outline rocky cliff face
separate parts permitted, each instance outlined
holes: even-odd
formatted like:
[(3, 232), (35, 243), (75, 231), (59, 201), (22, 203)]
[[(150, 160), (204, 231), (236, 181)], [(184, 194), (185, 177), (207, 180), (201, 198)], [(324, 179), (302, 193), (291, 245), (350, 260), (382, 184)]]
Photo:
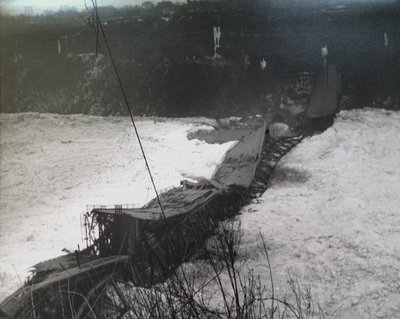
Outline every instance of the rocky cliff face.
[[(341, 73), (342, 106), (372, 106), (377, 103), (390, 108), (399, 108), (399, 93), (396, 84), (400, 82), (400, 66), (397, 58), (400, 54), (400, 21), (395, 17), (399, 9), (342, 12), (318, 11), (291, 11), (264, 7), (260, 9), (250, 6), (232, 8), (225, 2), (204, 8), (199, 4), (172, 7), (167, 10), (143, 11), (116, 10), (105, 16), (103, 23), (116, 59), (132, 110), (137, 115), (184, 116), (217, 116), (266, 114), (284, 117), (302, 113), (309, 102), (314, 75), (322, 63), (321, 47), (328, 48), (328, 62), (336, 65)], [(97, 41), (96, 35), (86, 22), (87, 15), (82, 12), (71, 16), (9, 17), (2, 18), (1, 49), (1, 112), (31, 111), (107, 115), (127, 114), (102, 40)], [(220, 46), (215, 57), (213, 38), (213, 26), (219, 26), (221, 31)]]

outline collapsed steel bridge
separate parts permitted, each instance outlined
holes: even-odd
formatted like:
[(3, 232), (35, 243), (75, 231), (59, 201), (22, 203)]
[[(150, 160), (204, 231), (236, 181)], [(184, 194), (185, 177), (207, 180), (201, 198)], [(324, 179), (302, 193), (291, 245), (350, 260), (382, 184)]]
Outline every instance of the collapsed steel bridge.
[(117, 281), (130, 281), (133, 285), (148, 287), (167, 278), (183, 262), (191, 257), (205, 242), (215, 229), (219, 222), (238, 213), (243, 205), (247, 204), (267, 188), (275, 167), (280, 159), (284, 155), (301, 140), (301, 136), (284, 137), (272, 140), (266, 133), (265, 123), (252, 131), (228, 151), (223, 161), (217, 168), (211, 180), (205, 180), (197, 183), (182, 181), (179, 187), (175, 187), (161, 194), (162, 210), (155, 198), (141, 208), (117, 206), (111, 208), (103, 206), (95, 207), (83, 215), (83, 223), (87, 247), (83, 250), (78, 251), (33, 265), (33, 275), (24, 285), (0, 304), (0, 318), (58, 318), (62, 317), (75, 318), (100, 318), (111, 313), (120, 318), (129, 310), (125, 299), (118, 286)]

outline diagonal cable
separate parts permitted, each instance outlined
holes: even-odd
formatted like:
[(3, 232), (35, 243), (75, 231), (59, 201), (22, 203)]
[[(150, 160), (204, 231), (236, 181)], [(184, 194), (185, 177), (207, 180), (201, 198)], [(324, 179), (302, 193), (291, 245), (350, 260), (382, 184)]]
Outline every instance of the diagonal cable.
[(150, 169), (147, 158), (145, 154), (144, 150), (133, 116), (122, 82), (117, 66), (112, 53), (111, 48), (106, 35), (98, 13), (97, 0), (91, 0), (95, 11), (95, 16), (97, 25), (101, 32), (109, 55), (113, 66), (118, 83), (122, 93), (125, 104), (127, 109), (138, 141), (145, 163), (147, 170), (149, 174), (152, 185), (156, 195), (157, 199), (163, 218), (166, 223), (166, 218), (162, 204)]

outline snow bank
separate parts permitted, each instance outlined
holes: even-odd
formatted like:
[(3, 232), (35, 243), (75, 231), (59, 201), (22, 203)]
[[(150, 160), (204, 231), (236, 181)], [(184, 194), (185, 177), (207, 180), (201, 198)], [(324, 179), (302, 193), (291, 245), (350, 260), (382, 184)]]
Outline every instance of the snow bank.
[[(130, 120), (123, 117), (113, 117), (107, 118), (77, 115), (56, 115), (33, 113), (24, 114), (1, 114), (0, 119), (0, 170), (0, 205), (1, 209), (0, 230), (0, 300), (19, 286), (18, 275), (23, 281), (27, 274), (27, 268), (40, 261), (60, 255), (63, 247), (75, 249), (81, 240), (80, 227), (80, 213), (84, 211), (87, 204), (107, 204), (144, 203), (154, 197), (150, 182)], [(141, 119), (136, 122), (156, 184), (159, 189), (179, 184), (179, 180), (187, 178), (210, 178), (216, 166), (222, 159), (224, 154), (234, 142), (222, 144), (210, 144), (197, 140), (188, 140), (185, 135), (197, 127), (206, 128), (205, 121), (153, 119)]]
[[(281, 160), (273, 177), (271, 187), (262, 195), (263, 203), (250, 205), (244, 209), (240, 219), (244, 229), (243, 248), (252, 253), (259, 244), (259, 231), (264, 234), (271, 250), (270, 257), (278, 293), (285, 291), (288, 268), (302, 283), (310, 286), (314, 295), (319, 298), (322, 308), (337, 318), (398, 318), (400, 311), (400, 112), (367, 109), (341, 112), (332, 127), (320, 135), (306, 139)], [(267, 271), (261, 266), (267, 264), (260, 254), (259, 261), (251, 261), (251, 266), (269, 283)]]

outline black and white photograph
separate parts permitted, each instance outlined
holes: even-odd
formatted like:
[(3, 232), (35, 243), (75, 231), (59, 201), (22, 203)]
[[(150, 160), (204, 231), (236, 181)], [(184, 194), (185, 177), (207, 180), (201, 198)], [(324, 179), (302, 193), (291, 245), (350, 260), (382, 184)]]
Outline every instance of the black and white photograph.
[(400, 0), (0, 0), (0, 319), (322, 319), (400, 319)]

